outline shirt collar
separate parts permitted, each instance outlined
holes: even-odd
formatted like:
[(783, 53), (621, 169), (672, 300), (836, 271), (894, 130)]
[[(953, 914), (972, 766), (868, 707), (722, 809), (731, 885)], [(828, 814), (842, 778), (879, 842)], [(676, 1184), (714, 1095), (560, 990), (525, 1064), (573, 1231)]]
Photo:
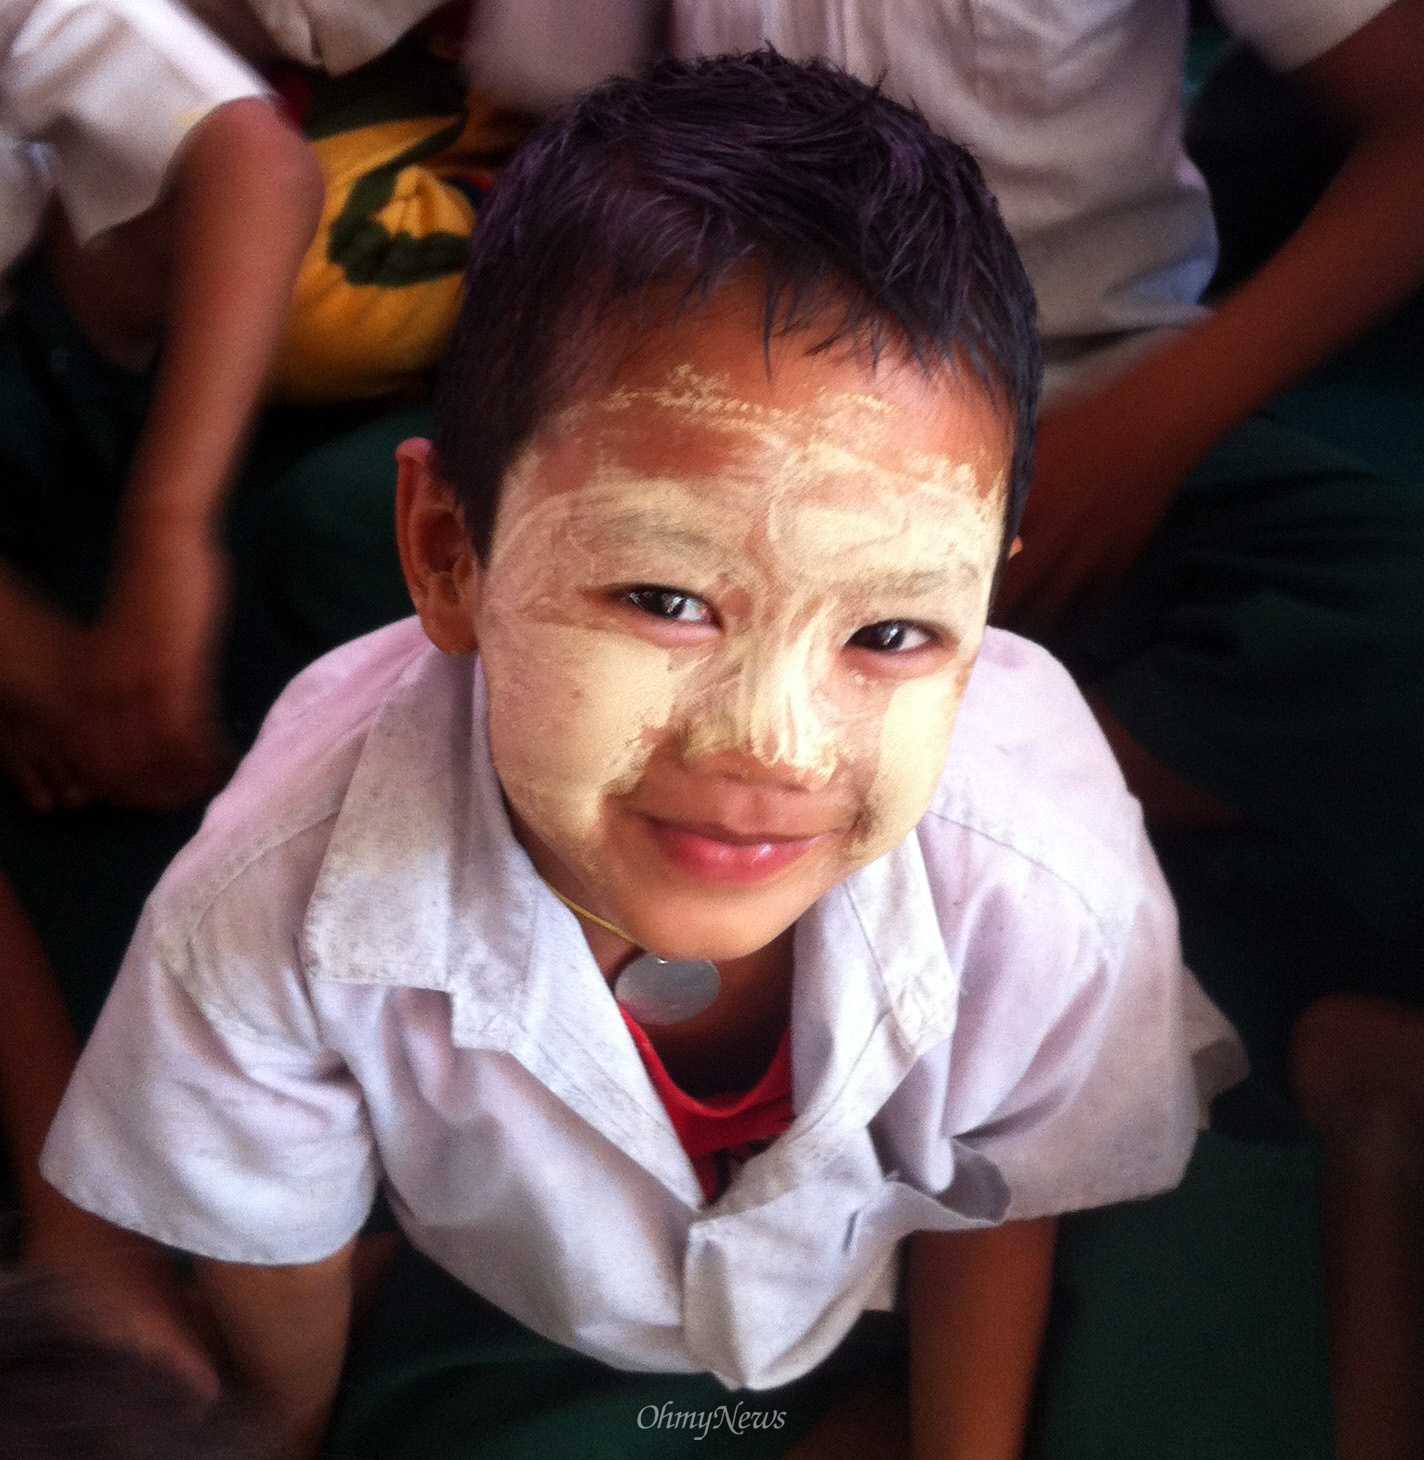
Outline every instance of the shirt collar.
[[(431, 649), (411, 666), (376, 714), (335, 824), (304, 920), (304, 964), (313, 980), (440, 990), (451, 997), (451, 1037), (455, 1046), (503, 1051), (515, 1058), (572, 1110), (632, 1154), (676, 1193), (698, 1201), (696, 1181), (573, 914), (553, 897), (513, 835), (488, 750), (486, 686), (474, 656), (448, 658)], [(799, 920), (794, 938), (793, 1053), (796, 1122), (784, 1142), (797, 1160), (818, 1163), (833, 1154), (848, 1127), (863, 1128), (923, 1052), (951, 1035), (957, 1004), (957, 977), (948, 962), (918, 841), (914, 836), (834, 888)]]

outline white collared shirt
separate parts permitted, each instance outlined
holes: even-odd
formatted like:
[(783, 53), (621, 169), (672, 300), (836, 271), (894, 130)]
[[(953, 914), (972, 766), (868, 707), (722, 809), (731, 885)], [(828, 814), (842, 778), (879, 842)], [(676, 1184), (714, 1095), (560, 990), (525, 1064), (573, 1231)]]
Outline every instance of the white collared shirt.
[[(1217, 239), (1205, 182), (1183, 149), (1183, 82), (1188, 0), (616, 0), (479, 0), (471, 32), (470, 61), (477, 81), (515, 103), (548, 105), (616, 70), (635, 70), (650, 51), (660, 12), (668, 11), (668, 46), (680, 56), (752, 51), (769, 42), (791, 59), (825, 58), (922, 111), (931, 127), (968, 147), (982, 168), (1033, 279), (1047, 351), (1049, 397), (1124, 368), (1163, 331), (1188, 326), (1206, 315), (1198, 302), (1217, 264)], [(1216, 8), (1234, 30), (1282, 69), (1292, 69), (1324, 53), (1383, 9), (1388, 0), (1220, 0)]]
[(776, 1386), (806, 1371), (832, 1349), (863, 1309), (888, 1301), (898, 1241), (913, 1230), (966, 1228), (1140, 1196), (1174, 1185), (1192, 1145), (1199, 1107), (1191, 1052), (1238, 1058), (1233, 1034), (1181, 966), (1173, 907), (1113, 759), (1067, 674), (1039, 648), (991, 629), (971, 680), (939, 794), (916, 834), (828, 894), (796, 924), (792, 1035), (795, 1123), (709, 1206), (574, 918), (547, 890), (511, 833), (487, 750), (482, 680), (473, 659), (439, 656), (411, 619), (337, 650), (296, 680), (274, 709), (255, 748), (155, 892), (45, 1148), (44, 1173), (79, 1205), (180, 1248), (241, 1263), (305, 1263), (331, 1254), (361, 1226), (379, 1179), (412, 1243), (518, 1319), (549, 1337), (624, 1368), (713, 1372), (730, 1385)]
[(267, 93), (260, 78), (188, 14), (168, 0), (4, 0), (0, 5), (0, 275), (9, 268), (35, 237), (51, 192), (57, 194), (81, 243), (148, 210), (157, 201), (167, 173), (184, 139), (197, 123), (224, 102)]

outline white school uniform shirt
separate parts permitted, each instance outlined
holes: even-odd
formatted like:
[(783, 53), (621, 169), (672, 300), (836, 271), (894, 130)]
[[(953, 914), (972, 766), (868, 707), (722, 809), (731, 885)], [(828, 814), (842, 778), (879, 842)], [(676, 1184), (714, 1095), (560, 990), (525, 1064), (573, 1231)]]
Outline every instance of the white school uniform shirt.
[(267, 93), (262, 79), (184, 11), (165, 0), (0, 0), (0, 277), (34, 240), (51, 194), (57, 195), (81, 243), (150, 209), (157, 200), (175, 155), (193, 126), (228, 101)]
[[(545, 106), (614, 71), (635, 71), (651, 50), (660, 11), (667, 9), (669, 49), (683, 56), (751, 51), (768, 42), (791, 59), (825, 58), (921, 110), (933, 129), (967, 146), (981, 166), (1033, 280), (1047, 347), (1047, 396), (1085, 385), (1124, 366), (1159, 336), (1204, 317), (1199, 300), (1216, 267), (1217, 243), (1207, 187), (1182, 146), (1188, 0), (669, 0), (479, 0), (471, 36), (471, 66), (482, 85), (511, 100)], [(1383, 9), (1388, 0), (1219, 0), (1216, 8), (1230, 27), (1279, 68), (1292, 69), (1324, 53)]]
[(1038, 647), (991, 629), (972, 677), (939, 791), (923, 823), (898, 848), (828, 892), (796, 925), (792, 1033), (795, 1122), (709, 1205), (573, 915), (552, 896), (511, 834), (486, 746), (484, 687), (473, 658), (442, 658), (409, 620), (335, 651), (298, 679), (275, 707), (256, 746), (151, 898), (116, 985), (64, 1100), (43, 1157), (45, 1176), (81, 1206), (182, 1249), (242, 1263), (304, 1263), (330, 1255), (360, 1228), (380, 1179), (409, 1241), (475, 1290), (545, 1336), (627, 1369), (712, 1372), (733, 1387), (787, 1383), (830, 1353), (863, 1309), (892, 1300), (898, 1242), (911, 1231), (964, 1229), (1146, 1195), (1178, 1181), (1198, 1126), (1193, 1050), (1236, 1065), (1235, 1037), (1180, 964), (1173, 906), (1111, 755), (1067, 674)]
[(184, 0), (185, 6), (246, 55), (260, 62), (281, 58), (334, 75), (343, 75), (369, 62), (395, 45), (404, 35), (442, 5), (446, 0)]

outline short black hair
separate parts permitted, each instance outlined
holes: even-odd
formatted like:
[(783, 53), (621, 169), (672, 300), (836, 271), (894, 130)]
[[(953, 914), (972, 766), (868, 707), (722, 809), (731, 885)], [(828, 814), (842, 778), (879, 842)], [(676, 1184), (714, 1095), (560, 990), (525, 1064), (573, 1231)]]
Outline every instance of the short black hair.
[(638, 329), (670, 324), (733, 282), (756, 279), (764, 292), (764, 336), (823, 329), (812, 350), (846, 341), (867, 349), (873, 362), (889, 347), (931, 369), (966, 367), (1004, 414), (1012, 451), (1003, 550), (1006, 555), (1026, 496), (1042, 364), (1032, 286), (977, 165), (966, 149), (932, 131), (921, 115), (826, 62), (794, 63), (768, 48), (746, 55), (659, 62), (641, 79), (610, 79), (564, 107), (533, 135), (502, 174), (476, 229), (468, 262), (466, 298), (437, 384), (434, 442), (438, 471), (455, 493), (477, 557), (486, 562), (503, 478), (547, 418), (571, 403), (607, 352), (616, 309), (632, 305)]

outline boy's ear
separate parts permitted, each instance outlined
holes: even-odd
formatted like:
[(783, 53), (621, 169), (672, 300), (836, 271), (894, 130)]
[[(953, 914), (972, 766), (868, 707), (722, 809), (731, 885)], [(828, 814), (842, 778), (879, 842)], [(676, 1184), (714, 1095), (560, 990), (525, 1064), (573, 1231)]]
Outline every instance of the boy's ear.
[(476, 623), (482, 574), (453, 492), (437, 473), (430, 441), (414, 438), (403, 442), (395, 451), (398, 470), (396, 524), (400, 561), (409, 592), (429, 640), (446, 654), (470, 653), (477, 647)]

